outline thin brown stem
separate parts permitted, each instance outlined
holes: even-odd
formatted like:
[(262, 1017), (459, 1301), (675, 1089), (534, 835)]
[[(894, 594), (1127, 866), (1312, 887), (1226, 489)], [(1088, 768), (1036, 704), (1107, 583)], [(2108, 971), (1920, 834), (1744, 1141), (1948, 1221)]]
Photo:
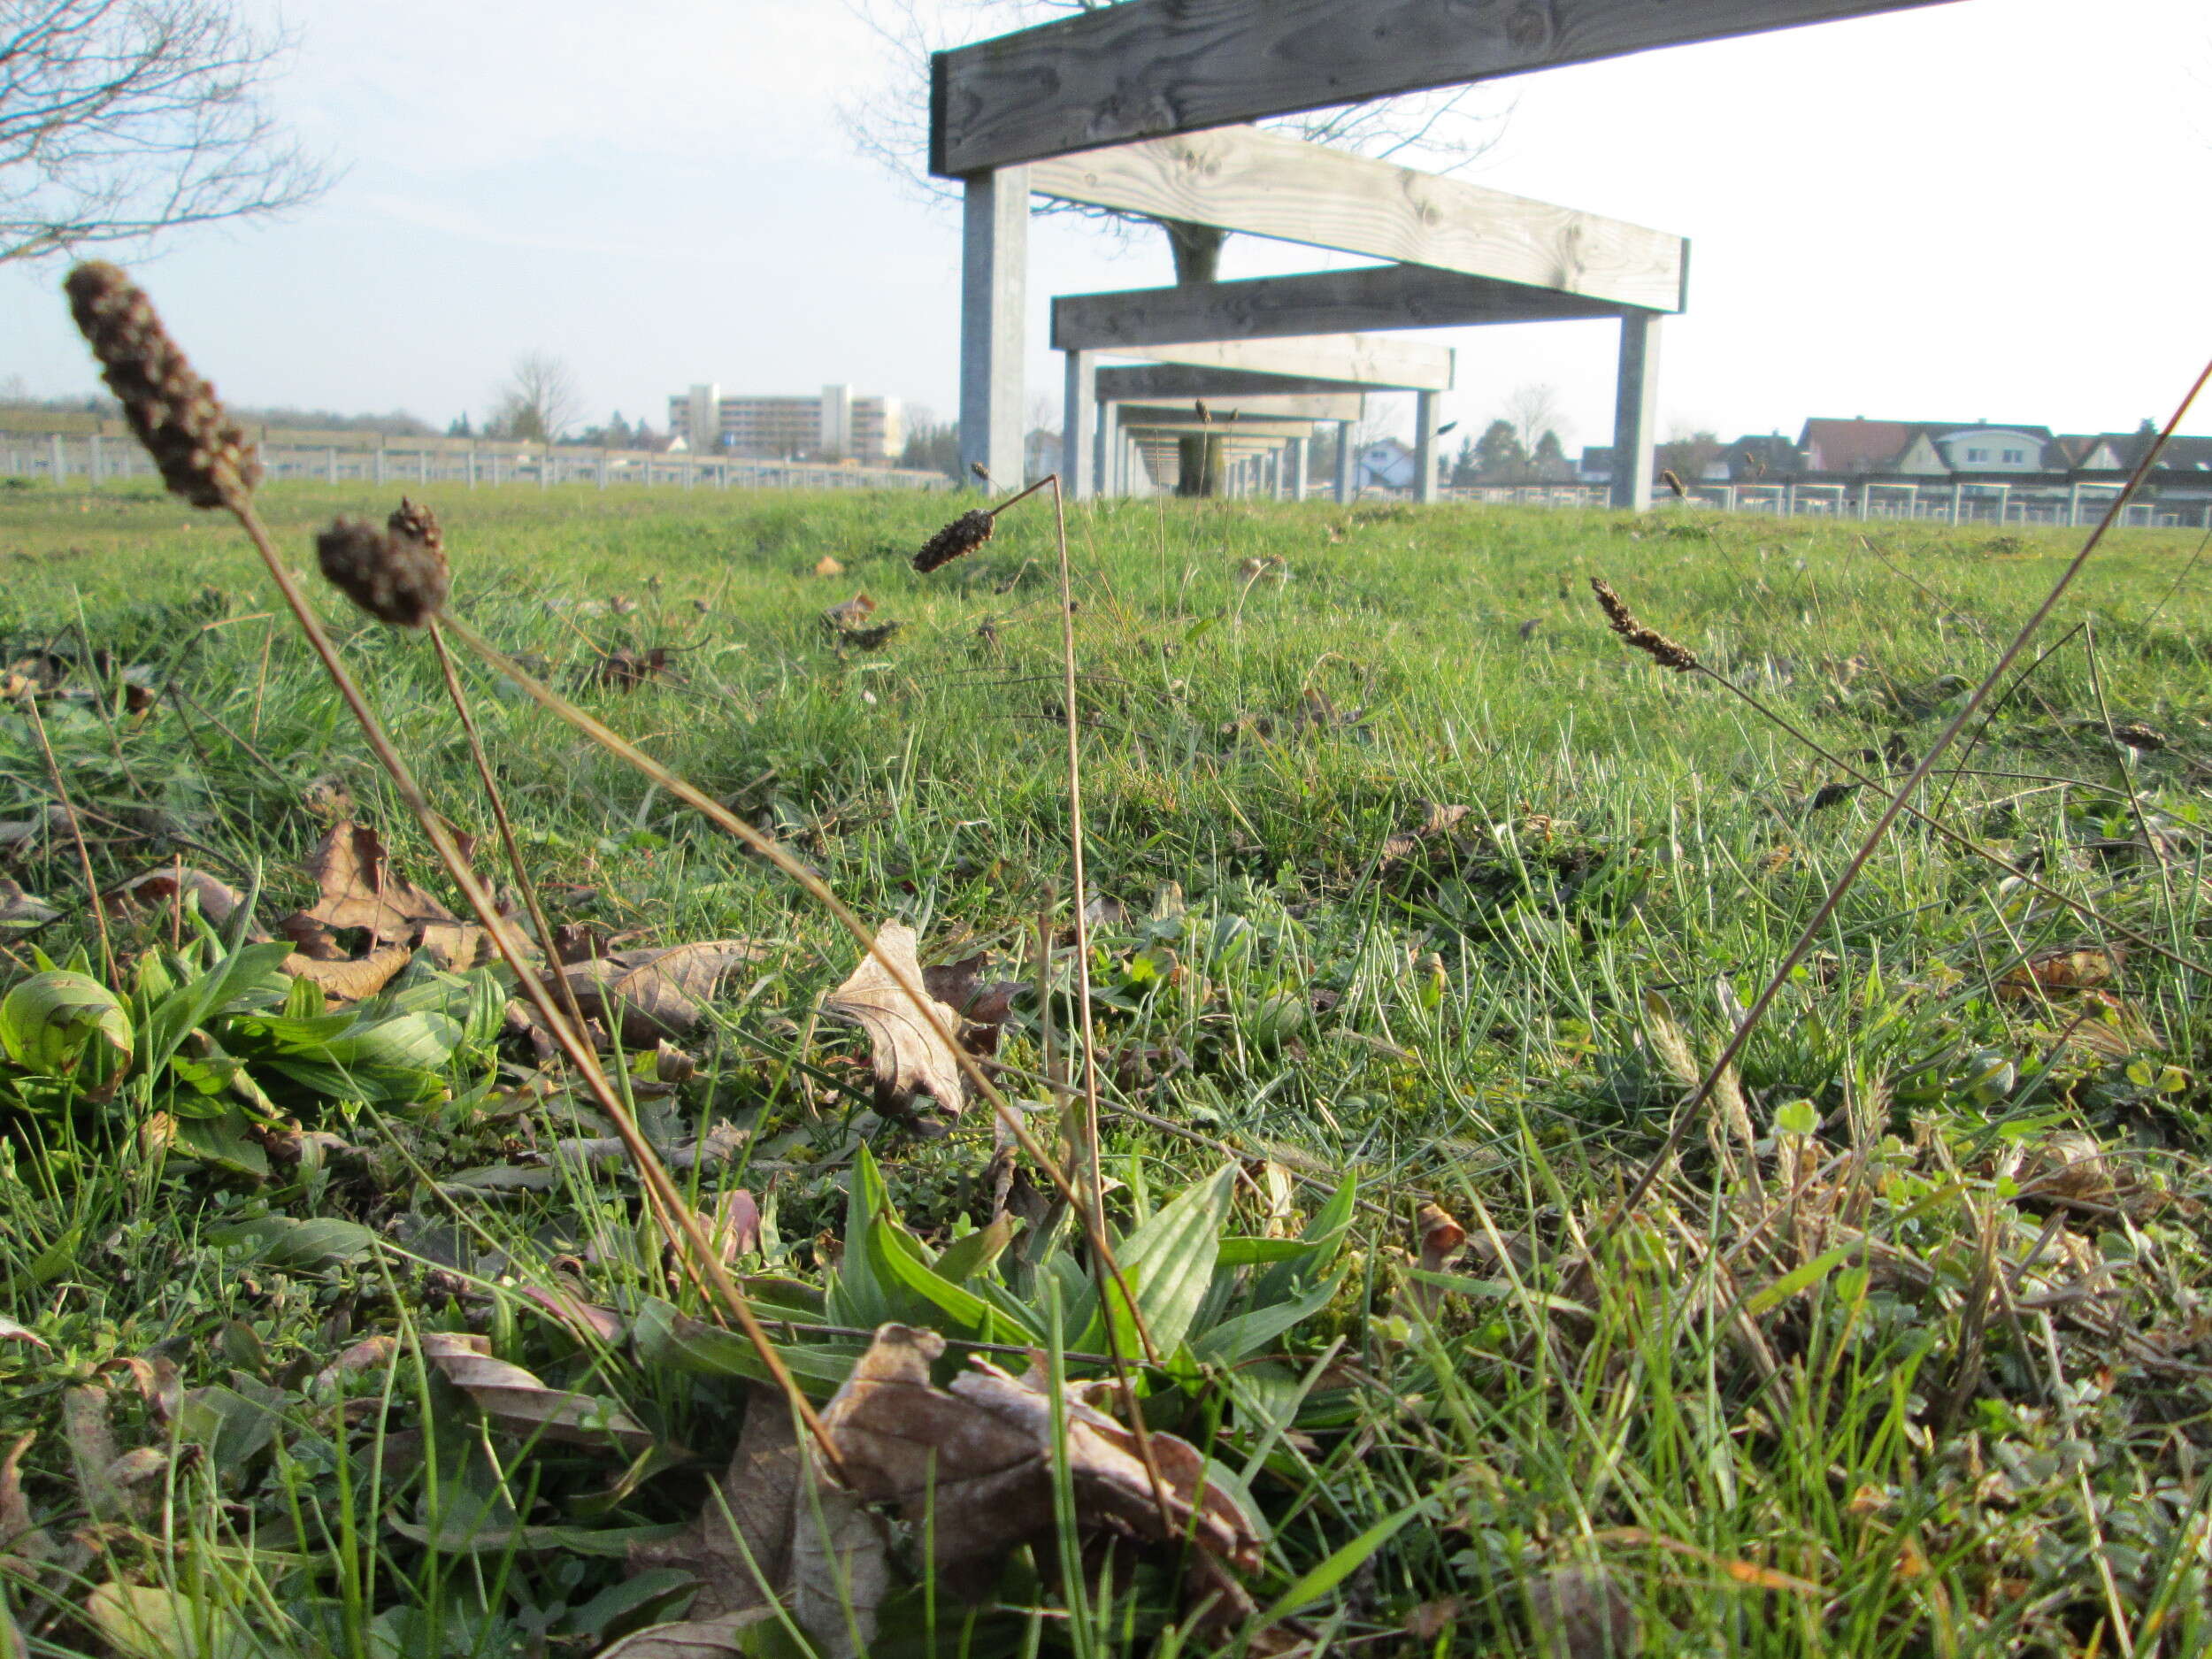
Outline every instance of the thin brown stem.
[(117, 985), (116, 965), (104, 905), (76, 809), (67, 789), (46, 731), (35, 694), (27, 693), (21, 700), (27, 711), (81, 866), (88, 903), (91, 910), (100, 941), (104, 981), (112, 987)]
[(1066, 1201), (1084, 1217), (1088, 1244), (1110, 1267), (1142, 1335), (1143, 1321), (1109, 1240), (1058, 1161), (1039, 1142), (974, 1056), (956, 1040), (917, 976), (880, 949), (872, 931), (816, 873), (785, 848), (534, 677), (461, 619), (447, 614), (442, 626), (538, 703), (701, 813), (771, 864), (820, 904), (875, 959), (910, 1002), (926, 1026), (948, 1048), (964, 1077), (992, 1106), (999, 1120)]
[[(2129, 940), (2180, 966), (2212, 978), (2212, 966), (2166, 948), (2144, 933), (2108, 918), (2088, 904), (2062, 893), (1926, 811), (1909, 803), (1904, 811), (1946, 840), (2000, 869), (2032, 889), (2097, 926)], [(1886, 780), (1870, 775), (1826, 748), (1755, 694), (1700, 662), (1695, 671), (1735, 695), (1774, 726), (1863, 786), (1885, 787)], [(2053, 784), (2071, 784), (2073, 780), (2051, 779)]]
[[(1105, 1227), (1095, 1032), (1091, 1001), (1087, 882), (1073, 600), (1064, 495), (1056, 472), (1041, 481), (1053, 484), (1061, 618), (1061, 636), (1076, 1001), (1082, 1049), (1083, 1133), (1089, 1231), (1102, 1238)], [(1171, 1533), (1176, 1525), (1123, 1349), (1113, 1307), (1113, 1279), (1105, 1259), (1094, 1260), (1108, 1353), (1163, 1525)], [(1133, 1322), (1153, 1364), (1161, 1361), (1132, 1299), (1128, 1303)]]
[(1615, 1221), (1632, 1214), (1677, 1153), (1690, 1125), (1723, 1076), (1728, 1074), (1798, 964), (1808, 954), (1893, 825), (1947, 749), (1985, 704), (2076, 580), (2147, 476), (2149, 470), (2212, 375), (2212, 363), (2208, 361), (2084, 545), (1887, 803), (1752, 1002), (1723, 1049), (1679, 1110), (1668, 1135), (1611, 1215)]
[(553, 975), (565, 1011), (580, 1032), (586, 1020), (557, 951), (553, 933), (541, 907), (537, 890), (519, 849), (503, 798), (437, 618), (428, 623), (428, 631), (448, 694), (463, 727), (474, 766), (485, 790), (508, 862), (537, 939), (547, 970)]
[(657, 1221), (680, 1256), (687, 1256), (756, 1348), (764, 1365), (812, 1434), (827, 1463), (842, 1476), (843, 1464), (834, 1442), (787, 1369), (710, 1241), (580, 1030), (571, 1023), (529, 962), (527, 950), (469, 863), (374, 714), (249, 501), (241, 495), (229, 503), (367, 742), (516, 977), (517, 987), (530, 1002), (614, 1126), (639, 1175)]

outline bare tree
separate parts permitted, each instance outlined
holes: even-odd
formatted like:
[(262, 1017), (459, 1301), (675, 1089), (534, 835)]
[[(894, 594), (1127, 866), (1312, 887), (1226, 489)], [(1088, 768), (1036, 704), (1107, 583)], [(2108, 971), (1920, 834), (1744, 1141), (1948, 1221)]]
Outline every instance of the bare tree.
[(1505, 401), (1505, 418), (1511, 425), (1524, 455), (1532, 457), (1544, 433), (1556, 433), (1564, 421), (1564, 411), (1557, 388), (1547, 383), (1529, 383), (1517, 388)]
[(35, 259), (104, 243), (140, 242), (182, 227), (280, 212), (311, 202), (326, 189), (332, 175), (273, 118), (262, 96), (291, 44), (282, 33), (261, 31), (241, 20), (222, 0), (0, 0), (0, 262)]
[[(933, 52), (1062, 16), (1100, 9), (1118, 0), (846, 0), (850, 10), (882, 42), (892, 66), (889, 83), (840, 110), (858, 150), (920, 195), (950, 200), (959, 194), (956, 183), (932, 177), (926, 167), (930, 58)], [(1417, 160), (1435, 172), (1450, 173), (1471, 163), (1494, 143), (1502, 118), (1478, 105), (1473, 88), (1460, 88), (1310, 111), (1261, 123), (1288, 135), (1378, 157)], [(1217, 280), (1226, 232), (1219, 227), (1057, 202), (1036, 208), (1039, 213), (1074, 213), (1118, 230), (1155, 225), (1167, 235), (1178, 285)], [(1198, 434), (1179, 440), (1181, 494), (1210, 494), (1220, 472), (1220, 439)]]
[(547, 352), (533, 350), (515, 359), (507, 384), (497, 393), (495, 411), (487, 429), (488, 435), (503, 439), (552, 442), (576, 419), (582, 403), (574, 375), (565, 361)]

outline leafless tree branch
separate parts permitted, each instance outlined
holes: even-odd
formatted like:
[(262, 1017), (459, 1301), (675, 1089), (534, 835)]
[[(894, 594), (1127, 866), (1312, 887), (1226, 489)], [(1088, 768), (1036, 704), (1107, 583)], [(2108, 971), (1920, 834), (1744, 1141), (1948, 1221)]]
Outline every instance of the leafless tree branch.
[(91, 245), (140, 242), (183, 227), (281, 212), (316, 199), (332, 182), (329, 169), (286, 132), (264, 103), (264, 90), (292, 44), (288, 36), (249, 27), (218, 0), (0, 0), (0, 263), (67, 254)]

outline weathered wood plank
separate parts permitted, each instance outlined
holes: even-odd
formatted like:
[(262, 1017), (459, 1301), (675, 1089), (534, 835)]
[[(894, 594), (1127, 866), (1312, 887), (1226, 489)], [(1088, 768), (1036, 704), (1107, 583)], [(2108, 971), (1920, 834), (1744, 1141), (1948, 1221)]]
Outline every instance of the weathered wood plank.
[(1483, 326), (1617, 316), (1619, 305), (1580, 296), (1417, 266), (1401, 265), (1056, 297), (1052, 305), (1052, 344), (1059, 349), (1110, 349), (1168, 342), (1279, 337), (1382, 329)]
[(1188, 404), (1168, 407), (1123, 404), (1115, 406), (1118, 423), (1125, 429), (1211, 434), (1226, 439), (1264, 441), (1271, 445), (1288, 438), (1310, 436), (1316, 424), (1310, 420), (1258, 418), (1243, 418), (1232, 421), (1220, 418), (1200, 419)]
[(1187, 398), (1240, 398), (1357, 393), (1356, 386), (1340, 380), (1171, 364), (1099, 368), (1095, 380), (1098, 398), (1106, 401), (1171, 401)]
[(1243, 233), (1653, 309), (1682, 309), (1686, 245), (1679, 236), (1247, 127), (1154, 141), (1044, 162), (1031, 168), (1031, 188), (1056, 199), (1212, 225)]
[(1237, 342), (1166, 343), (1131, 349), (1156, 361), (1219, 369), (1243, 370), (1337, 381), (1344, 385), (1386, 389), (1446, 390), (1452, 386), (1454, 354), (1450, 349), (1386, 336), (1333, 334)]
[(1473, 82), (1660, 48), (1947, 3), (1943, 0), (1131, 0), (935, 56), (932, 67), (930, 170), (948, 177), (1104, 146), (1417, 90)]
[(1323, 421), (1357, 420), (1363, 412), (1363, 396), (1356, 391), (1282, 396), (1217, 396), (1210, 392), (1194, 394), (1187, 399), (1144, 395), (1108, 400), (1125, 404), (1178, 407), (1187, 414), (1194, 412), (1196, 403), (1203, 402), (1215, 418), (1225, 419), (1245, 418), (1289, 419)]

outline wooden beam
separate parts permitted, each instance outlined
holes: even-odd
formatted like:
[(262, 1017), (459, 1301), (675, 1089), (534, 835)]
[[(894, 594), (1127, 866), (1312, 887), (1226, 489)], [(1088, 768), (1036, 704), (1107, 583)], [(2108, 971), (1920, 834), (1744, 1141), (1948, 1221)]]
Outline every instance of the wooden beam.
[(1105, 401), (1166, 402), (1189, 398), (1225, 399), (1303, 395), (1359, 394), (1357, 385), (1339, 380), (1163, 364), (1138, 366), (1099, 368), (1095, 379), (1098, 397)]
[(1356, 392), (1289, 396), (1231, 396), (1194, 394), (1190, 399), (1167, 398), (1141, 396), (1105, 400), (1126, 404), (1175, 405), (1187, 414), (1194, 413), (1195, 403), (1203, 401), (1215, 419), (1227, 422), (1250, 417), (1326, 421), (1357, 420), (1363, 413), (1364, 397)]
[(1060, 349), (1115, 349), (1163, 343), (1281, 337), (1366, 330), (1479, 326), (1615, 317), (1622, 307), (1603, 300), (1417, 266), (1401, 265), (1056, 297), (1052, 303), (1052, 345)]
[(1448, 349), (1385, 336), (1369, 334), (1302, 336), (1247, 342), (1170, 343), (1130, 349), (1159, 362), (1325, 380), (1377, 389), (1447, 390), (1452, 386), (1454, 353)]
[(933, 57), (931, 96), (930, 171), (945, 178), (1104, 146), (1678, 45), (1944, 3), (1940, 0), (1130, 0)]
[(1136, 405), (1118, 405), (1118, 421), (1126, 430), (1202, 434), (1228, 440), (1263, 441), (1270, 447), (1284, 439), (1310, 436), (1316, 423), (1310, 420), (1243, 419), (1233, 422), (1218, 419), (1201, 419), (1187, 405), (1164, 409)]
[(1652, 309), (1682, 309), (1687, 248), (1682, 237), (1264, 132), (1234, 128), (1133, 144), (1041, 163), (1030, 169), (1032, 189), (1058, 199), (1156, 217), (1217, 225), (1224, 229)]

